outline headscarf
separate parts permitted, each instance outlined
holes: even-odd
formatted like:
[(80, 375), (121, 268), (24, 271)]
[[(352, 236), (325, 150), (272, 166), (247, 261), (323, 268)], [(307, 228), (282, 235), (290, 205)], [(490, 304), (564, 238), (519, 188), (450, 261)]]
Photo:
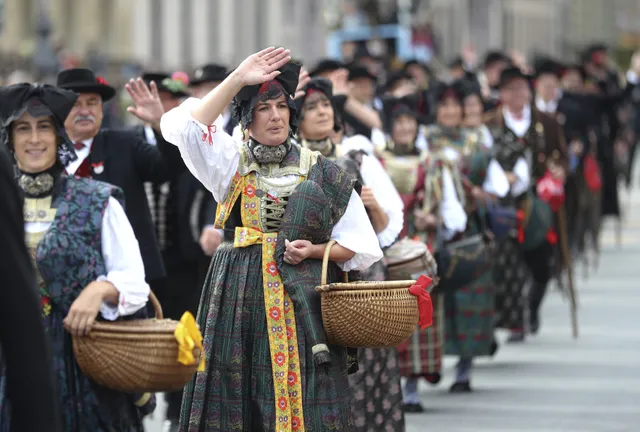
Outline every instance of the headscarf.
[(279, 69), (280, 73), (275, 79), (259, 85), (246, 86), (233, 98), (233, 115), (235, 120), (241, 122), (243, 128), (247, 128), (251, 123), (253, 119), (253, 111), (258, 102), (276, 99), (284, 94), (291, 112), (289, 125), (292, 133), (296, 133), (298, 124), (297, 108), (293, 98), (297, 88), (301, 65), (295, 62), (290, 62)]
[(414, 94), (415, 95), (409, 95), (401, 98), (389, 97), (383, 98), (384, 130), (389, 134), (391, 134), (393, 129), (393, 123), (398, 116), (407, 115), (414, 117), (418, 121), (418, 95)]
[(465, 85), (462, 80), (457, 80), (449, 83), (439, 82), (433, 87), (432, 94), (433, 101), (435, 102), (434, 106), (439, 104), (443, 102), (447, 99), (452, 98), (457, 101), (461, 104), (465, 96)]
[(332, 105), (334, 113), (334, 131), (340, 131), (342, 127), (344, 112), (344, 106), (346, 101), (346, 97), (341, 95), (333, 95), (333, 91), (332, 82), (326, 78), (316, 77), (310, 80), (303, 90), (304, 96), (296, 100), (296, 107), (299, 117), (299, 123), (303, 118), (303, 114), (302, 110), (306, 97), (315, 92), (319, 92), (324, 94), (328, 98)]
[(35, 117), (49, 116), (52, 118), (56, 133), (60, 139), (57, 146), (57, 160), (63, 166), (77, 159), (74, 147), (65, 130), (64, 123), (69, 113), (73, 107), (78, 97), (76, 93), (46, 84), (37, 84), (21, 83), (15, 85), (0, 87), (0, 134), (0, 143), (11, 151), (10, 142), (10, 124), (20, 118), (26, 111)]

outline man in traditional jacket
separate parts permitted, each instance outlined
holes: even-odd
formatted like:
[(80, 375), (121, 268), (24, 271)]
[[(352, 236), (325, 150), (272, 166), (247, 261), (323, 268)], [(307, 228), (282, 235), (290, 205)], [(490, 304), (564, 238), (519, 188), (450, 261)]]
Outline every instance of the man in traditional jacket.
[[(156, 283), (155, 292), (163, 306), (165, 317), (172, 319), (179, 320), (185, 311), (190, 311), (196, 316), (201, 293), (209, 263), (210, 257), (222, 240), (222, 235), (216, 232), (219, 240), (208, 241), (204, 232), (205, 226), (215, 221), (215, 202), (211, 193), (189, 172), (186, 170), (175, 179), (159, 184), (150, 183), (145, 185), (148, 189), (148, 198), (167, 276)], [(179, 80), (177, 74), (147, 73), (142, 76), (146, 83), (156, 82), (164, 110), (168, 111), (178, 106), (189, 93), (187, 83)], [(182, 398), (182, 390), (168, 393), (164, 396), (168, 405), (166, 417), (167, 426), (173, 427), (177, 426)], [(152, 145), (157, 145), (152, 127), (147, 124), (144, 128), (145, 139)]]
[(153, 289), (156, 282), (166, 275), (144, 188), (144, 182), (161, 183), (170, 180), (185, 170), (178, 150), (163, 139), (159, 125), (164, 109), (156, 87), (152, 84), (151, 91), (141, 79), (131, 81), (126, 87), (133, 99), (135, 105), (129, 108), (129, 112), (151, 126), (158, 146), (149, 145), (136, 129), (120, 130), (101, 130), (103, 114), (103, 103), (113, 98), (116, 92), (106, 81), (87, 69), (69, 69), (59, 73), (57, 83), (59, 87), (77, 92), (80, 96), (65, 122), (65, 129), (75, 145), (78, 158), (66, 167), (68, 173), (107, 182), (119, 187), (124, 191), (126, 203), (125, 209), (140, 246), (147, 280)]
[[(551, 216), (543, 203), (536, 199), (536, 184), (548, 171), (556, 178), (564, 182), (567, 170), (567, 152), (562, 129), (555, 119), (539, 111), (532, 102), (529, 78), (517, 68), (511, 67), (502, 72), (500, 80), (500, 106), (486, 114), (486, 124), (491, 129), (496, 145), (496, 158), (505, 170), (512, 186), (511, 194), (516, 206), (525, 213), (524, 222), (527, 226), (528, 238), (524, 237), (525, 227), (519, 237), (520, 247), (524, 261), (530, 272), (533, 280), (528, 301), (531, 331), (535, 333), (539, 327), (539, 309), (552, 274), (551, 257), (555, 254), (552, 245), (558, 241), (548, 234), (552, 224)], [(511, 341), (523, 341), (525, 333), (524, 327), (511, 326), (512, 334)]]

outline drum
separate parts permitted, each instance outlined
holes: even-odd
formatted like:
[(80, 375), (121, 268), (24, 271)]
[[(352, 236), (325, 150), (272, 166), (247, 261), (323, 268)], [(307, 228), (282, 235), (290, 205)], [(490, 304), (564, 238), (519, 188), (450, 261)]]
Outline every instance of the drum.
[(413, 280), (424, 274), (432, 278), (437, 277), (437, 264), (427, 247), (423, 242), (404, 238), (390, 246), (385, 253), (385, 263), (386, 261), (390, 281)]

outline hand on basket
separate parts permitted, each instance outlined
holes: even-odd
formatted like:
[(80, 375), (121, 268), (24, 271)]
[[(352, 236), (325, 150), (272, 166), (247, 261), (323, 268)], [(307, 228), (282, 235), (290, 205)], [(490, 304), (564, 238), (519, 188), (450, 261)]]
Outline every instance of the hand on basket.
[(311, 242), (304, 240), (296, 240), (292, 242), (285, 240), (285, 245), (286, 249), (284, 255), (284, 262), (291, 265), (297, 265), (301, 262), (310, 257), (313, 249), (313, 245)]
[(73, 303), (66, 317), (63, 322), (65, 329), (74, 336), (84, 336), (89, 333), (99, 312), (101, 305), (110, 291), (115, 290), (112, 284), (108, 282), (98, 282), (94, 281), (85, 287)]

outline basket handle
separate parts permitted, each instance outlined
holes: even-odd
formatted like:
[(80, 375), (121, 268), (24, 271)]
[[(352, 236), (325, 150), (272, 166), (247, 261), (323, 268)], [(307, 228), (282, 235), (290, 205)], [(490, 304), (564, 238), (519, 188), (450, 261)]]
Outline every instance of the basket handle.
[[(329, 259), (331, 248), (338, 242), (334, 240), (330, 240), (326, 245), (323, 257), (321, 275), (321, 285), (327, 285), (327, 278)], [(344, 279), (344, 283), (348, 282), (348, 273), (343, 271)]]
[(156, 317), (156, 319), (160, 320), (164, 319), (163, 310), (161, 305), (158, 299), (155, 294), (151, 291), (150, 290), (149, 296), (149, 300), (152, 304), (155, 311)]

